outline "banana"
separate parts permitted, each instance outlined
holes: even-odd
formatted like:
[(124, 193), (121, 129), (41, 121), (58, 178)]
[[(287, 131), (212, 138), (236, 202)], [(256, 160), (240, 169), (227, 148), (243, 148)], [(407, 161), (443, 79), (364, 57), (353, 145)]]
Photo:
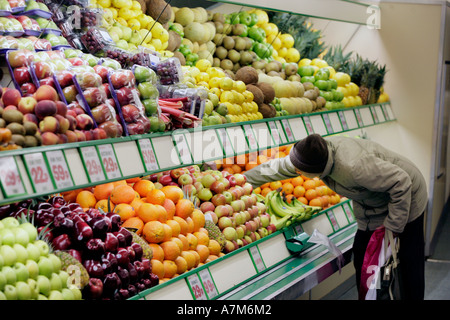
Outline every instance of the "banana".
[(287, 215), (282, 218), (278, 217), (274, 214), (272, 214), (271, 217), (271, 224), (274, 224), (277, 230), (279, 230), (287, 226), (287, 223), (292, 219), (292, 215)]
[(297, 209), (287, 206), (285, 202), (282, 199), (279, 193), (278, 192), (274, 194), (273, 194), (270, 199), (270, 204), (272, 209), (275, 214), (281, 217), (283, 217), (290, 214), (295, 215), (297, 211)]

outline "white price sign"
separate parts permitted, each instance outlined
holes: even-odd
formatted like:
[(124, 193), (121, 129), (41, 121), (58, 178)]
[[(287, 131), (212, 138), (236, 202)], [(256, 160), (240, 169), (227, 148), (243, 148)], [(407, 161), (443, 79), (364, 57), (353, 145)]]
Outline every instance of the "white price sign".
[(197, 274), (192, 274), (191, 276), (187, 277), (187, 280), (191, 289), (192, 294), (194, 295), (195, 300), (207, 300), (207, 297), (200, 280)]
[(259, 272), (263, 271), (266, 268), (259, 251), (257, 247), (258, 246), (254, 246), (249, 249), (250, 253), (255, 265), (256, 270)]
[(100, 181), (105, 180), (105, 176), (98, 154), (97, 149), (93, 146), (84, 147), (80, 148), (86, 170), (89, 177), (90, 182), (96, 182)]
[(24, 159), (34, 188), (35, 192), (48, 192), (53, 190), (54, 188), (44, 157), (42, 153), (34, 153), (32, 154), (28, 154), (24, 155)]
[(223, 128), (219, 128), (221, 129), (217, 129), (218, 134), (221, 140), (223, 147), (223, 149), (225, 156), (233, 156), (234, 154), (234, 150), (233, 150), (231, 142), (225, 129)]
[(275, 145), (279, 145), (282, 143), (279, 131), (278, 130), (277, 126), (275, 122), (268, 122), (269, 127), (270, 129), (271, 135), (274, 141)]
[(23, 194), (25, 193), (25, 189), (22, 182), (17, 165), (13, 156), (7, 157), (0, 157), (0, 181), (2, 185), (4, 193), (5, 193), (5, 197), (9, 197)]
[(248, 141), (249, 147), (250, 150), (254, 150), (258, 149), (258, 147), (256, 139), (254, 135), (253, 129), (252, 129), (251, 125), (244, 125), (243, 128)]
[(46, 155), (52, 175), (57, 188), (65, 188), (72, 187), (73, 183), (68, 167), (67, 163), (62, 150), (56, 150), (54, 151), (46, 151)]
[(293, 142), (295, 139), (289, 123), (287, 119), (282, 119), (281, 121), (285, 132), (288, 140), (289, 142)]
[(108, 179), (118, 178), (122, 176), (114, 150), (111, 144), (107, 144), (103, 145), (99, 145), (97, 146), (102, 162), (105, 171)]
[(188, 164), (192, 163), (192, 160), (188, 145), (185, 137), (183, 134), (179, 134), (175, 136), (174, 137), (180, 158), (183, 164)]
[(140, 149), (142, 156), (143, 161), (146, 169), (146, 171), (151, 171), (159, 169), (156, 158), (150, 139), (142, 139), (138, 140), (138, 145)]
[(313, 126), (312, 126), (310, 118), (307, 116), (303, 117), (303, 119), (307, 130), (308, 132), (308, 134), (313, 134), (314, 132)]
[(208, 269), (204, 269), (199, 272), (199, 275), (203, 284), (203, 286), (209, 299), (210, 299), (218, 295), (218, 293), (210, 273)]

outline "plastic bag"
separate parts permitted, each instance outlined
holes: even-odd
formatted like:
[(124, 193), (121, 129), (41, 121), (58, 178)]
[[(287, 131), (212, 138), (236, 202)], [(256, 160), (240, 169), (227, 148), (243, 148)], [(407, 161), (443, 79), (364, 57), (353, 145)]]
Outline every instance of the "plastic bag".
[(328, 237), (322, 234), (316, 229), (315, 228), (309, 239), (308, 238), (308, 242), (319, 244), (321, 244), (328, 248), (328, 249), (333, 255), (337, 257), (337, 262), (339, 269), (339, 273), (341, 273), (341, 269), (344, 265), (345, 261), (342, 253), (340, 249), (333, 243), (332, 243)]

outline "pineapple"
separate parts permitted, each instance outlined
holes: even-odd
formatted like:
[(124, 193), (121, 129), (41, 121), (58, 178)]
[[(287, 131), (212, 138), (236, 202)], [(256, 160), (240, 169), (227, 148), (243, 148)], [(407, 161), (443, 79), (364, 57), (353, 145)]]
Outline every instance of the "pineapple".
[(74, 275), (70, 279), (75, 280), (72, 284), (76, 286), (80, 289), (84, 288), (89, 282), (89, 275), (87, 271), (81, 263), (77, 259), (67, 252), (58, 250), (53, 253), (60, 259), (62, 264), (61, 269), (65, 271), (70, 275)]
[(386, 69), (386, 65), (381, 66), (377, 65), (377, 69), (373, 88), (371, 88), (371, 93), (370, 97), (369, 104), (373, 104), (377, 102), (382, 92), (382, 87), (384, 83), (384, 78), (387, 71)]
[(208, 231), (208, 234), (210, 238), (216, 240), (220, 245), (222, 249), (225, 247), (226, 241), (225, 237), (217, 225), (216, 225), (211, 221), (206, 219), (204, 228)]
[(324, 54), (323, 58), (330, 66), (334, 68), (336, 72), (341, 72), (346, 69), (348, 65), (350, 62), (350, 58), (352, 54), (352, 52), (350, 52), (344, 55), (341, 47), (340, 45), (338, 46), (332, 47), (328, 49), (327, 50), (326, 54)]
[(133, 239), (132, 241), (137, 243), (142, 246), (143, 252), (143, 256), (146, 260), (147, 259), (151, 260), (153, 256), (153, 252), (151, 248), (148, 244), (147, 242), (134, 232), (133, 232), (129, 230), (132, 235)]

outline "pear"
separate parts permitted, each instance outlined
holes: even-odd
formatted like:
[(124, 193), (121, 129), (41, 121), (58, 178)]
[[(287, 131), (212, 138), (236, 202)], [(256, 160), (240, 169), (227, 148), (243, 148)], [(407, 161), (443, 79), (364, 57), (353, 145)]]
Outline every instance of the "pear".
[(143, 40), (143, 43), (149, 43), (151, 41), (152, 37), (152, 33), (145, 29), (140, 29), (139, 31)]
[(112, 38), (114, 33), (119, 39), (122, 39), (123, 35), (123, 29), (117, 26), (113, 26), (108, 29), (108, 32)]
[(142, 37), (139, 31), (137, 30), (133, 30), (132, 33), (132, 35), (128, 42), (135, 45), (135, 46), (139, 46), (142, 42)]
[(116, 42), (116, 46), (119, 48), (120, 48), (124, 50), (128, 50), (128, 42), (123, 39), (120, 39), (120, 40)]
[(132, 31), (134, 31), (130, 28), (125, 26), (121, 26), (123, 34), (122, 37), (122, 39), (128, 42), (130, 39), (132, 35)]

